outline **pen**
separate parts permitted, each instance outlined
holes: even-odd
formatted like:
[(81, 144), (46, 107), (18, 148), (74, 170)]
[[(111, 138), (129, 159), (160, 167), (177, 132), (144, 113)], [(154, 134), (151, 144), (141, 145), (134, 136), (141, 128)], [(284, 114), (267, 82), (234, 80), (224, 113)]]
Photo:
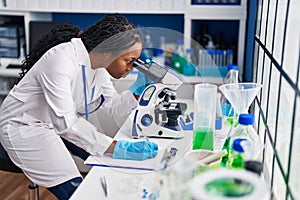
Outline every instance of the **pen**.
[(141, 132), (143, 136), (146, 140), (148, 142), (150, 142), (147, 136), (142, 132)]
[(100, 179), (101, 185), (104, 192), (106, 198), (108, 196), (107, 189), (107, 184), (105, 176), (103, 178), (101, 175)]
[(146, 140), (148, 142), (150, 142), (148, 138), (144, 132), (142, 130), (138, 124), (137, 123), (138, 129), (139, 127), (140, 132)]

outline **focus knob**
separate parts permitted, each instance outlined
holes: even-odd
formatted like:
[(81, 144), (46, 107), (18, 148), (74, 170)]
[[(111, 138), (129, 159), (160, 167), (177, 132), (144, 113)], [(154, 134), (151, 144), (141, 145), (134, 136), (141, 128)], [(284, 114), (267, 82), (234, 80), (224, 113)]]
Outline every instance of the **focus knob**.
[(147, 114), (143, 116), (141, 120), (142, 125), (148, 127), (146, 126), (150, 126), (153, 120), (152, 119), (151, 115)]

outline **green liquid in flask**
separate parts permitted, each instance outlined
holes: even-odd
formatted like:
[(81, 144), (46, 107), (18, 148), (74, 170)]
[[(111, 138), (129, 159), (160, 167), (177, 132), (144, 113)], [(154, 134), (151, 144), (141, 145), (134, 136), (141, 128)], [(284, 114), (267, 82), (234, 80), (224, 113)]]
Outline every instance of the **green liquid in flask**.
[(214, 134), (213, 133), (213, 129), (208, 127), (199, 127), (194, 130), (193, 141), (193, 149), (200, 149), (213, 150), (214, 142), (213, 143), (213, 138)]

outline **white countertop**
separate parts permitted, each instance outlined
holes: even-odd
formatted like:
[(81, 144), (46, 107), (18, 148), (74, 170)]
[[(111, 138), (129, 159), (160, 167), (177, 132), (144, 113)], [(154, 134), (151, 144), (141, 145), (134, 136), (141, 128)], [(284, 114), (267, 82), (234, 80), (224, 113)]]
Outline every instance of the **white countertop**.
[[(155, 170), (144, 170), (121, 168), (118, 166), (124, 166), (128, 165), (132, 162), (140, 167), (148, 164), (154, 166), (153, 163), (156, 165), (161, 159), (161, 153), (159, 153), (156, 158), (149, 159), (144, 161), (136, 161), (122, 160), (107, 158), (111, 162), (106, 164), (110, 165), (112, 162), (116, 167), (93, 166), (92, 168), (79, 187), (72, 196), (71, 200), (88, 199), (142, 199), (145, 188), (149, 194), (154, 193), (158, 190), (157, 188), (159, 172), (157, 172), (157, 168), (152, 168)], [(177, 140), (168, 139), (150, 138), (150, 140), (158, 144), (160, 151), (163, 151), (171, 146), (175, 146), (179, 148), (177, 158), (181, 158), (191, 147), (190, 145), (192, 141), (192, 131), (188, 131), (184, 138)], [(131, 117), (129, 117), (120, 129), (115, 137), (116, 140), (121, 139), (132, 140), (129, 135), (131, 128)], [(230, 127), (226, 127), (220, 131), (216, 131), (214, 139), (215, 150), (221, 149), (225, 138)], [(100, 179), (101, 176), (105, 176), (107, 181), (108, 189), (108, 197), (106, 198), (102, 189)], [(87, 163), (102, 164), (108, 160), (98, 160), (91, 156), (86, 161)], [(188, 111), (193, 108), (193, 100), (185, 100), (190, 105)], [(175, 159), (171, 165), (181, 159)], [(127, 181), (136, 182), (129, 184)], [(161, 191), (161, 195), (166, 195)], [(141, 138), (139, 139), (143, 140), (145, 139)]]

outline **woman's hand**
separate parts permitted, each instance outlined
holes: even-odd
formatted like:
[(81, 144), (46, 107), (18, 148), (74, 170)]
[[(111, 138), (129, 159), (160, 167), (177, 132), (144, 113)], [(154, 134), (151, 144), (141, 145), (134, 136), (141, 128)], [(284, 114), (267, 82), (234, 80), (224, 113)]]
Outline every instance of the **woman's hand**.
[(153, 81), (145, 76), (145, 74), (141, 72), (138, 72), (138, 75), (136, 80), (129, 88), (130, 92), (131, 90), (135, 96), (136, 97), (142, 96), (141, 95), (146, 87), (152, 83), (153, 83)]
[(150, 158), (152, 158), (156, 156), (158, 152), (158, 146), (156, 143), (148, 141), (144, 141), (132, 142), (124, 140), (121, 140), (116, 143), (113, 154), (113, 158), (119, 159), (138, 160), (144, 160)]

